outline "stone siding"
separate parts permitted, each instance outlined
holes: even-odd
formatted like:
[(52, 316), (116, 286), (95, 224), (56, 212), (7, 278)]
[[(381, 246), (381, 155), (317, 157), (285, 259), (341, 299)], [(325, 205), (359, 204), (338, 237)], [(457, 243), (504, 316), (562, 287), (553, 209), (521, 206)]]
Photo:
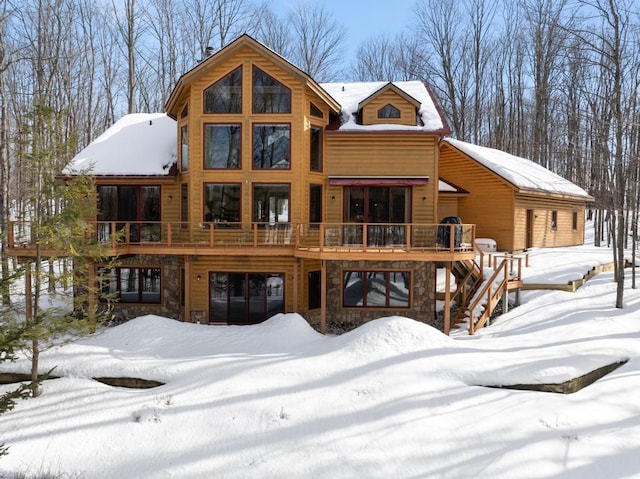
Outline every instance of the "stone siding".
[[(403, 261), (382, 261), (378, 262), (364, 261), (327, 261), (327, 333), (341, 333), (355, 328), (370, 320), (382, 317), (395, 315), (407, 317), (438, 327), (438, 322), (435, 312), (435, 263), (429, 262)], [(363, 309), (342, 307), (342, 275), (344, 270), (378, 270), (411, 271), (412, 289), (410, 299), (411, 303), (409, 308), (398, 309), (388, 308), (371, 308)], [(314, 328), (319, 329), (321, 316), (320, 310), (305, 314), (306, 318)]]
[(183, 309), (180, 303), (180, 257), (176, 256), (139, 255), (129, 257), (119, 258), (115, 265), (119, 267), (138, 267), (161, 268), (161, 304), (139, 303), (114, 303), (112, 312), (115, 321), (125, 321), (143, 315), (154, 314), (179, 320), (183, 320)]

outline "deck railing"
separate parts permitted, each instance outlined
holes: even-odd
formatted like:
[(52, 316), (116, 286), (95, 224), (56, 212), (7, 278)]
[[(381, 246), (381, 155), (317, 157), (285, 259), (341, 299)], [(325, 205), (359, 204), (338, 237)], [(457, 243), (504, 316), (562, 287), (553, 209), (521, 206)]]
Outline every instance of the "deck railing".
[[(475, 236), (475, 225), (464, 224), (384, 223), (220, 223), (142, 222), (111, 222), (87, 222), (87, 234), (114, 249), (133, 246), (160, 247), (237, 248), (280, 247), (305, 250), (352, 249), (364, 251), (386, 249), (409, 251), (430, 250), (452, 252), (472, 250)], [(7, 236), (9, 248), (31, 249), (38, 243), (45, 248), (55, 243), (43, 238), (36, 239), (35, 231), (28, 222), (11, 222)]]

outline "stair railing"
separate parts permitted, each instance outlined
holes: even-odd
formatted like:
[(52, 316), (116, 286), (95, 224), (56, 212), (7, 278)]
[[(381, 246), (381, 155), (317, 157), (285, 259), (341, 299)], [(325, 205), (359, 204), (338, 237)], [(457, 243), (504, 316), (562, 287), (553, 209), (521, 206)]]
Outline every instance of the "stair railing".
[[(473, 335), (477, 330), (485, 325), (489, 319), (495, 307), (507, 289), (508, 278), (507, 261), (505, 258), (497, 267), (489, 279), (475, 296), (467, 308), (467, 312), (469, 319), (469, 334)], [(475, 312), (481, 308), (483, 309), (476, 314)]]

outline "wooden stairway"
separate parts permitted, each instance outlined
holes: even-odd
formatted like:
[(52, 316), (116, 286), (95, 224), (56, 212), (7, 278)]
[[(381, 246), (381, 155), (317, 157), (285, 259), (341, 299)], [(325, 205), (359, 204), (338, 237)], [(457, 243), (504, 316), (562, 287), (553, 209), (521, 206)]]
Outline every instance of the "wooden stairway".
[(487, 261), (494, 272), (486, 279), (484, 273), (485, 255), (479, 250), (479, 261), (463, 261), (452, 263), (451, 272), (456, 279), (457, 288), (453, 296), (458, 303), (460, 309), (452, 321), (451, 328), (459, 328), (464, 324), (468, 324), (469, 334), (473, 334), (480, 328), (486, 325), (501, 300), (508, 301), (508, 291), (522, 286), (521, 274), (522, 264), (522, 258), (511, 254), (505, 254), (495, 255)]

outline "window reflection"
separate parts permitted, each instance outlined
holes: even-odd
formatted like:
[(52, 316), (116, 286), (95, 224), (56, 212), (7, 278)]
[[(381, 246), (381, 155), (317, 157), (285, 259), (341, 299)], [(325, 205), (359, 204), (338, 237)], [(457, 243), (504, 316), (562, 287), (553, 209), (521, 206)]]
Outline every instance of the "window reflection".
[(241, 214), (240, 210), (241, 200), (241, 188), (240, 184), (205, 184), (204, 199), (204, 222), (227, 223), (232, 223), (227, 225), (231, 227), (240, 227), (240, 223)]
[(240, 66), (204, 90), (204, 113), (242, 113), (242, 66)]
[(121, 267), (119, 268), (103, 268), (98, 271), (98, 276), (101, 283), (101, 300), (117, 300), (122, 303), (161, 303), (161, 268)]
[(254, 66), (253, 69), (253, 113), (291, 113), (291, 90), (275, 79), (258, 68)]
[(289, 185), (267, 184), (261, 184), (254, 186), (253, 202), (254, 200), (253, 221), (255, 222), (268, 223), (289, 222)]
[(258, 169), (268, 169), (277, 168), (286, 169), (290, 168), (290, 125), (286, 124), (254, 124), (253, 129), (253, 168)]
[(384, 307), (409, 308), (410, 273), (399, 271), (345, 271), (343, 278), (343, 306), (348, 307), (367, 307), (371, 308)]
[(210, 169), (235, 169), (240, 168), (241, 129), (240, 125), (232, 124), (206, 124), (204, 134), (205, 134), (204, 145), (204, 167)]
[(284, 273), (235, 273), (213, 272), (210, 275), (210, 322), (224, 322), (230, 324), (255, 324), (261, 322), (278, 313), (284, 312), (284, 297), (285, 293), (284, 280)]

